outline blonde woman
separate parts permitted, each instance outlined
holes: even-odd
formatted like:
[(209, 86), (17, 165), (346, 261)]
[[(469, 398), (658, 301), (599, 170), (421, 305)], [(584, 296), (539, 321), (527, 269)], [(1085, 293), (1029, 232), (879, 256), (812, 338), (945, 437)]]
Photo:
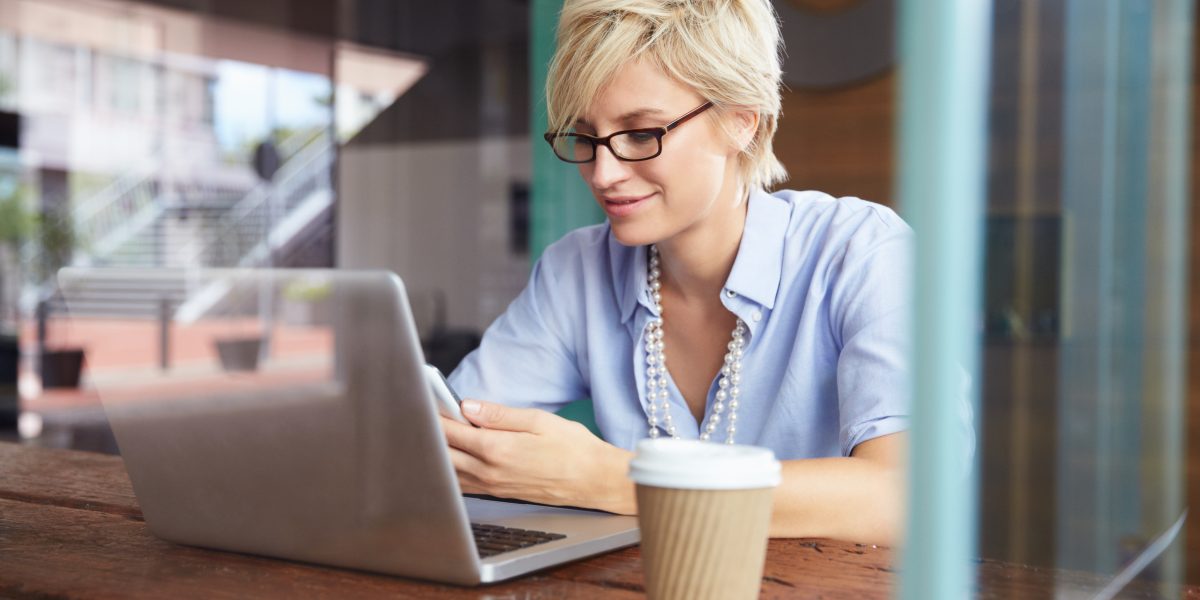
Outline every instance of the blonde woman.
[[(606, 224), (574, 230), (547, 249), (534, 268), (528, 285), (450, 378), (475, 428), (442, 420), (463, 491), (635, 514), (634, 490), (626, 475), (634, 444), (647, 437), (672, 436), (767, 446), (784, 462), (783, 481), (776, 494), (771, 533), (775, 537), (812, 536), (884, 543), (895, 541), (902, 528), (907, 401), (906, 338), (909, 228), (890, 209), (854, 198), (837, 199), (818, 192), (763, 191), (785, 177), (771, 145), (780, 115), (780, 43), (777, 19), (767, 0), (566, 0), (561, 15), (546, 95), (550, 127), (545, 150), (575, 164), (608, 218)], [(602, 439), (550, 411), (585, 396), (591, 398)]]

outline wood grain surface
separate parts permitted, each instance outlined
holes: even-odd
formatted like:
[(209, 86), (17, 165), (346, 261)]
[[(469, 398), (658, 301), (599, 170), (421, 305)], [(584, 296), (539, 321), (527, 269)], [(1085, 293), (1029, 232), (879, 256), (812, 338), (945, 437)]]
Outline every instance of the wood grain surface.
[[(281, 560), (181, 546), (157, 539), (147, 530), (119, 457), (0, 443), (0, 598), (333, 598), (337, 597), (444, 598), (644, 598), (639, 549), (631, 548), (572, 563), (505, 583), (477, 588), (462, 588)], [(887, 598), (897, 580), (891, 549), (830, 540), (770, 540), (761, 598)], [(1058, 589), (1095, 590), (1105, 581), (1097, 575), (1031, 568), (985, 560), (979, 563), (978, 598), (1051, 598)], [(1138, 587), (1121, 597), (1160, 598), (1154, 588)], [(1188, 589), (1185, 596), (1200, 598), (1198, 590)]]

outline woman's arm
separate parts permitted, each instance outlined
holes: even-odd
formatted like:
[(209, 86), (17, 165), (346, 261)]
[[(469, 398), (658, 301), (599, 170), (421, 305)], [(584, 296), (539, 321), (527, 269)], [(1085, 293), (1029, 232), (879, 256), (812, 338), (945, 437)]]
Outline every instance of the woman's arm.
[[(479, 429), (442, 419), (462, 491), (545, 503), (598, 509), (621, 514), (636, 514), (634, 487), (627, 474), (632, 453), (603, 442), (580, 425), (547, 412), (467, 400), (463, 412)], [(783, 461), (783, 481), (776, 492), (771, 528), (771, 537), (823, 537), (887, 545), (900, 541), (904, 516), (905, 480), (903, 469), (906, 433), (896, 433), (860, 443), (850, 457)]]
[(821, 537), (892, 546), (901, 541), (905, 517), (906, 481), (905, 465), (907, 433), (896, 433), (868, 440), (855, 447), (850, 457), (807, 459), (783, 461), (783, 479), (775, 494), (771, 531), (771, 537)]

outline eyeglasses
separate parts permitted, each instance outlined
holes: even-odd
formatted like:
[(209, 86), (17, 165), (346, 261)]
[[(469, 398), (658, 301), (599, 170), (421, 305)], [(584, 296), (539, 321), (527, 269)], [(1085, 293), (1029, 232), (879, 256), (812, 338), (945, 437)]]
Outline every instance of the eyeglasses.
[(546, 133), (544, 137), (558, 158), (569, 163), (586, 163), (595, 160), (597, 146), (606, 146), (616, 158), (629, 162), (649, 160), (661, 154), (663, 136), (686, 121), (712, 107), (713, 102), (707, 102), (663, 127), (646, 128), (617, 131), (603, 138), (579, 133)]

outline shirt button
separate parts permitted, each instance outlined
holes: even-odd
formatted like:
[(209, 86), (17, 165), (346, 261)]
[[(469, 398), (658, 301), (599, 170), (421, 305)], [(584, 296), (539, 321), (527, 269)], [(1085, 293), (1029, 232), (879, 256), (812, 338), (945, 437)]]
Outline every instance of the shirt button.
[(725, 291), (726, 297), (731, 298), (737, 297), (737, 293), (732, 290), (728, 289)]
[(761, 321), (762, 317), (763, 316), (761, 311), (756, 310), (752, 313), (751, 317), (754, 322), (758, 322)]

